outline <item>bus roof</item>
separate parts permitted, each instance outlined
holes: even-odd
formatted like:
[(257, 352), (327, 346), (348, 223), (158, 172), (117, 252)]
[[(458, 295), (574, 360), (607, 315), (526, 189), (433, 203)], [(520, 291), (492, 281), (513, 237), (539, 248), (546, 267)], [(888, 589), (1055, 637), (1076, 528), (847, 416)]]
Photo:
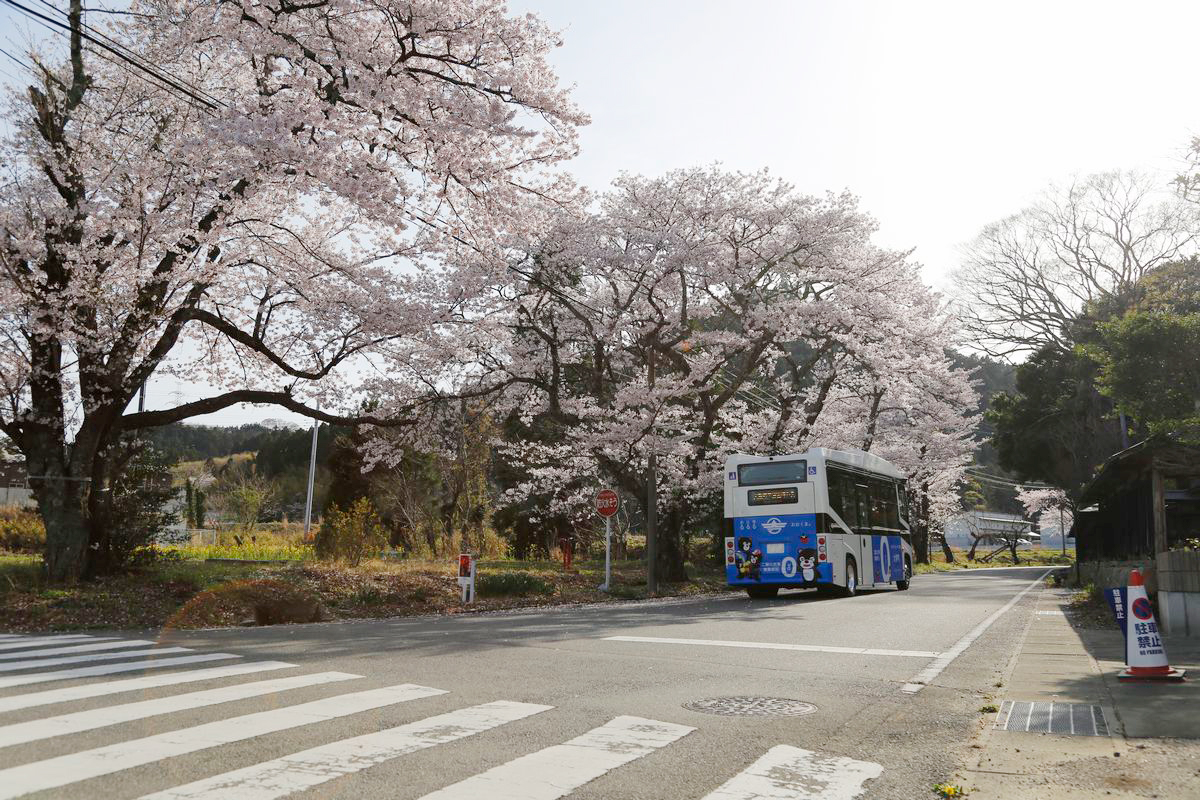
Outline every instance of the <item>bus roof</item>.
[(813, 448), (803, 453), (785, 454), (774, 456), (760, 456), (745, 454), (731, 454), (726, 461), (727, 470), (740, 464), (803, 458), (809, 460), (819, 460), (841, 464), (903, 480), (906, 476), (888, 461), (871, 453), (859, 450), (845, 451), (823, 448)]

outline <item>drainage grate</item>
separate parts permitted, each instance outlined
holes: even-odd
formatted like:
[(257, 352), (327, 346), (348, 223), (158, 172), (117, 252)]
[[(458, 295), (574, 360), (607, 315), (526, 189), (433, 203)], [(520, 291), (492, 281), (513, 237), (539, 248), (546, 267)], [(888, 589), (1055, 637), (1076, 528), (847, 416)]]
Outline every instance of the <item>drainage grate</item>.
[(1108, 736), (1109, 731), (1102, 708), (1095, 705), (1047, 702), (1004, 701), (994, 724), (995, 729), (1017, 732), (1029, 732), (1095, 736)]
[(698, 712), (726, 716), (799, 716), (814, 713), (817, 709), (816, 705), (792, 699), (745, 696), (735, 696), (704, 699), (683, 704), (684, 708)]

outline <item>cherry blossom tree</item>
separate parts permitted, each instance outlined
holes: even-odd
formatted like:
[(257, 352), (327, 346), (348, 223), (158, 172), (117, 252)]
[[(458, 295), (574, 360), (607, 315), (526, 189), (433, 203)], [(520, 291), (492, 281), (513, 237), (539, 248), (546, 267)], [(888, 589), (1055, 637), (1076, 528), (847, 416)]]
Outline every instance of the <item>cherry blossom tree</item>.
[[(498, 0), (140, 0), (93, 28), (78, 0), (65, 13), (43, 15), (64, 33), (66, 51), (30, 52), (31, 85), (7, 91), (5, 115), (14, 132), (2, 143), (0, 211), (0, 428), (24, 455), (47, 530), (46, 569), (51, 580), (81, 576), (104, 534), (89, 511), (103, 493), (108, 455), (121, 435), (245, 402), (271, 404), (333, 424), (411, 425), (431, 400), (461, 384), (459, 330), (488, 309), (508, 264), (576, 194), (555, 166), (576, 153), (576, 126), (586, 122), (545, 61), (558, 38), (534, 16), (512, 17)], [(130, 401), (153, 373), (217, 386), (213, 395), (167, 408), (130, 412)]]
[(479, 351), (480, 361), (511, 384), (505, 397), (527, 431), (540, 433), (507, 444), (508, 456), (525, 464), (530, 479), (513, 493), (536, 492), (553, 498), (545, 512), (585, 514), (594, 487), (609, 482), (646, 507), (649, 454), (657, 457), (660, 573), (665, 580), (684, 580), (684, 533), (719, 516), (723, 460), (729, 452), (785, 453), (817, 446), (870, 449), (892, 459), (911, 474), (937, 506), (970, 458), (975, 396), (966, 374), (951, 367), (946, 353), (954, 328), (906, 253), (883, 250), (869, 241), (876, 226), (849, 195), (804, 196), (766, 173), (736, 174), (709, 168), (678, 171), (656, 179), (624, 175), (587, 218), (566, 220), (516, 269), (525, 279), (514, 283), (506, 344), (501, 351), (499, 331)]
[(1017, 499), (1026, 508), (1026, 514), (1037, 522), (1040, 529), (1050, 526), (1059, 527), (1060, 534), (1064, 539), (1073, 526), (1075, 514), (1075, 505), (1069, 495), (1062, 489), (1041, 487), (1020, 487), (1017, 494)]

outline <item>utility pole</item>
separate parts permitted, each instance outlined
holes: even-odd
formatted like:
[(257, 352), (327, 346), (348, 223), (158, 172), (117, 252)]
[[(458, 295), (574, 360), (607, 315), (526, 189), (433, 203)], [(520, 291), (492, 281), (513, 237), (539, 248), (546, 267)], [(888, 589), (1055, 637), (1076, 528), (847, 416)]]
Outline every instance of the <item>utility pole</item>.
[(1064, 514), (1061, 504), (1059, 509), (1060, 517), (1060, 530), (1062, 555), (1066, 556), (1066, 537), (1067, 535), (1065, 527)]
[[(647, 571), (647, 593), (652, 596), (657, 593), (657, 579), (656, 568), (657, 548), (656, 533), (657, 499), (656, 455), (652, 441), (648, 438), (647, 442), (648, 448), (646, 481), (647, 479), (647, 522), (646, 545)], [(651, 391), (655, 385), (655, 357), (652, 343), (648, 348), (648, 384)], [(653, 421), (649, 430), (653, 432)], [(652, 421), (654, 412), (652, 403)]]
[(307, 485), (307, 495), (305, 508), (304, 535), (306, 541), (309, 537), (311, 525), (312, 507), (315, 474), (319, 421), (314, 418), (312, 433), (309, 470)]

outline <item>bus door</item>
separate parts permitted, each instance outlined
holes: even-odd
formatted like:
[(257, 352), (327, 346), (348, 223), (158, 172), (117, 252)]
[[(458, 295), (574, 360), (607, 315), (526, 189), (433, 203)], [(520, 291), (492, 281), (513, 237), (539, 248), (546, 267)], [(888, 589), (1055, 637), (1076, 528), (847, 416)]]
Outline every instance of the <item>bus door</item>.
[(868, 586), (873, 584), (873, 571), (871, 567), (873, 558), (872, 524), (871, 520), (872, 498), (872, 489), (868, 482), (857, 475), (854, 480), (856, 517), (853, 523), (857, 545), (856, 561), (858, 582), (860, 586)]

